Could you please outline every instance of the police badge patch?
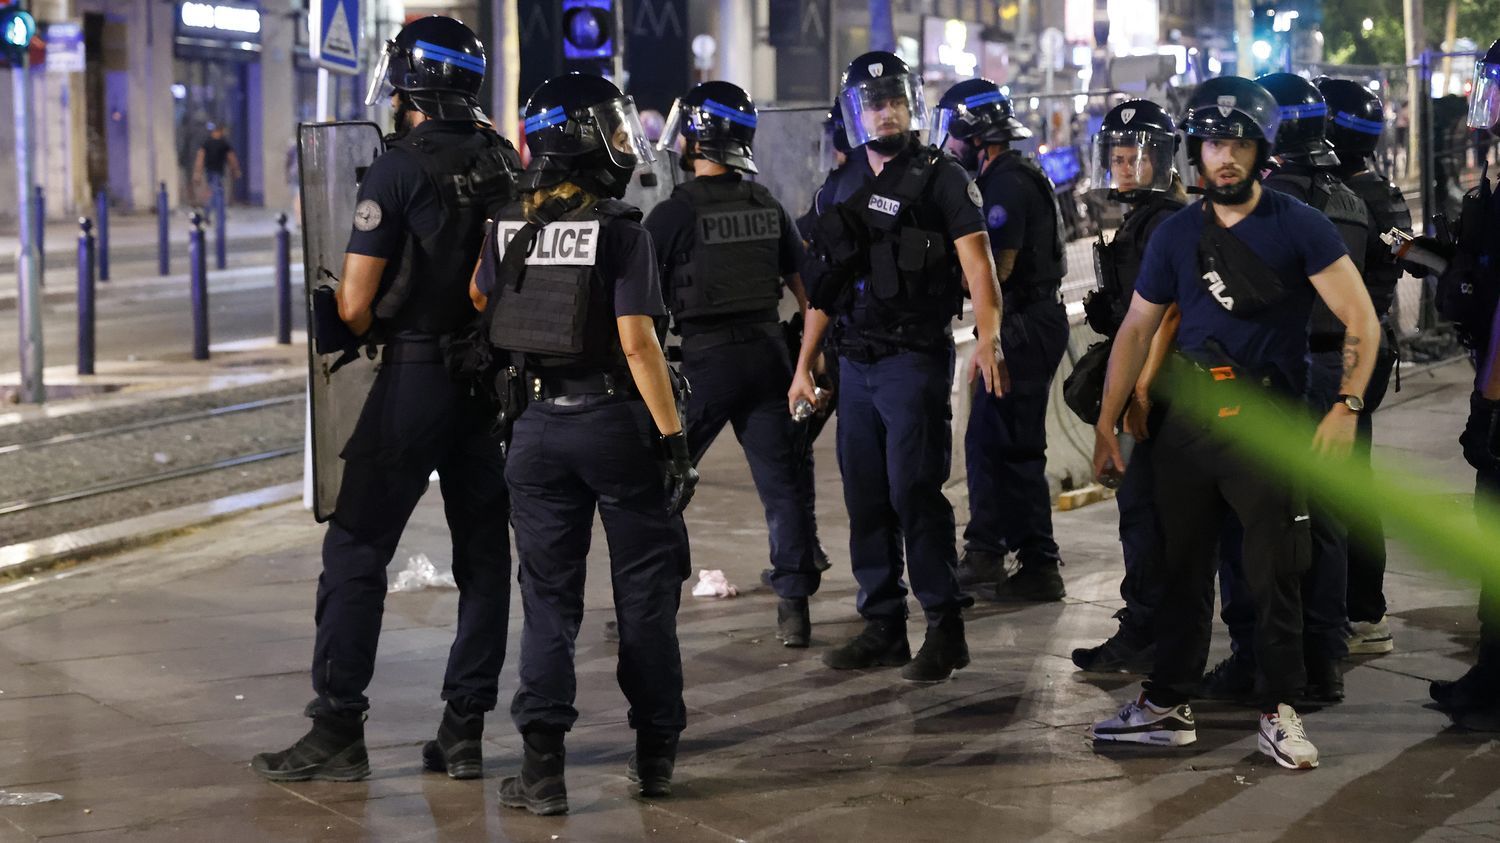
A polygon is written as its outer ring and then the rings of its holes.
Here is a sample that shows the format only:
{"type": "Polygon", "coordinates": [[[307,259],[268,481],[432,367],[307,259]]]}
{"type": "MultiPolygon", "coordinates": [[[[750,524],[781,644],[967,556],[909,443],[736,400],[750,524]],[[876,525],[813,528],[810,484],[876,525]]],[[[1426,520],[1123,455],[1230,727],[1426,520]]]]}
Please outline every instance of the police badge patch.
{"type": "Polygon", "coordinates": [[[968,197],[976,207],[982,207],[983,203],[981,193],[975,182],[969,181],[967,188],[968,197]]]}
{"type": "Polygon", "coordinates": [[[379,226],[382,220],[382,209],[378,202],[372,199],[366,199],[359,202],[354,213],[354,227],[358,230],[364,232],[372,231],[379,226]]]}
{"type": "Polygon", "coordinates": [[[1003,206],[997,204],[990,209],[986,217],[987,227],[991,229],[998,229],[1003,227],[1008,218],[1008,213],[1003,206]]]}

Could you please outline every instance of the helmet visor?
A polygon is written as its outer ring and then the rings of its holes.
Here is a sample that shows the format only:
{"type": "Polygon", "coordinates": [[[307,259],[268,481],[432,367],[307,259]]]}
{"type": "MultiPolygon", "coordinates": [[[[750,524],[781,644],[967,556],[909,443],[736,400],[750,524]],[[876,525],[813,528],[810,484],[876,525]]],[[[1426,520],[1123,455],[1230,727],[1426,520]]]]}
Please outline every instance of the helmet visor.
{"type": "Polygon", "coordinates": [[[684,110],[680,96],[673,102],[656,145],[656,151],[679,152],[678,140],[683,123],[683,114],[684,110]]]}
{"type": "Polygon", "coordinates": [[[387,41],[370,73],[368,86],[364,101],[365,107],[371,107],[387,102],[394,92],[394,88],[389,84],[388,77],[389,60],[391,51],[394,47],[394,43],[387,41]]]}
{"type": "Polygon", "coordinates": [[[1476,62],[1473,87],[1471,96],[1467,121],[1468,128],[1487,130],[1494,128],[1500,120],[1500,65],[1486,63],[1481,60],[1476,62]]]}
{"type": "Polygon", "coordinates": [[[819,161],[820,171],[825,172],[833,170],[841,163],[840,157],[844,153],[835,134],[842,131],[835,123],[829,121],[824,124],[819,141],[819,161]]]}
{"type": "Polygon", "coordinates": [[[600,133],[604,146],[612,163],[624,169],[644,171],[650,170],[656,156],[643,128],[637,108],[632,97],[625,96],[590,107],[589,113],[600,133]]]}
{"type": "Polygon", "coordinates": [[[839,95],[845,122],[846,134],[851,148],[858,147],[876,139],[924,129],[927,124],[927,114],[921,86],[915,83],[911,74],[899,74],[894,76],[869,79],[851,85],[839,95]]]}
{"type": "Polygon", "coordinates": [[[1091,162],[1090,183],[1093,190],[1134,196],[1138,192],[1166,192],[1170,187],[1173,171],[1174,142],[1172,138],[1148,131],[1105,131],[1096,134],[1091,162]]]}
{"type": "Polygon", "coordinates": [[[948,107],[939,107],[933,111],[931,130],[928,135],[931,144],[941,149],[945,148],[950,136],[950,129],[953,122],[957,117],[957,109],[948,107]]]}

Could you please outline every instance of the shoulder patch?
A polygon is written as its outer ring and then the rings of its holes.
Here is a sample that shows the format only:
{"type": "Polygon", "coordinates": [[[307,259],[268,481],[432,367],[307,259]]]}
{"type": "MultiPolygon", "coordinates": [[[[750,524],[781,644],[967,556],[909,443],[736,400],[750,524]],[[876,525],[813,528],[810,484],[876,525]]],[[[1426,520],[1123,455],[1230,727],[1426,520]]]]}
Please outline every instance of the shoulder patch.
{"type": "MultiPolygon", "coordinates": [[[[1002,205],[996,204],[990,208],[986,216],[987,226],[991,229],[998,229],[1004,226],[1008,218],[1008,213],[1002,205]]],[[[972,184],[970,189],[973,190],[972,184]]]]}
{"type": "Polygon", "coordinates": [[[380,204],[372,199],[366,199],[359,202],[354,213],[354,229],[364,232],[372,231],[381,224],[383,213],[380,204]]]}
{"type": "Polygon", "coordinates": [[[982,207],[983,203],[982,196],[976,182],[970,180],[967,186],[967,193],[969,198],[976,207],[982,207]]]}

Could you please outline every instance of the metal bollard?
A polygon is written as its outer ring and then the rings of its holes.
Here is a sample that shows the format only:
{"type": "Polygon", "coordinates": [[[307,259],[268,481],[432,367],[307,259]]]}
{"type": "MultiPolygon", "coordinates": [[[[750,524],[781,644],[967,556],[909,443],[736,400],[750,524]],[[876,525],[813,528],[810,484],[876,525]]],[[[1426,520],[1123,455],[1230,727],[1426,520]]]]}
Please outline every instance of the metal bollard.
{"type": "Polygon", "coordinates": [[[99,281],[106,282],[110,280],[109,259],[108,197],[106,192],[101,190],[96,194],[97,268],[99,281]]]}
{"type": "Polygon", "coordinates": [[[215,234],[215,263],[217,269],[222,270],[226,268],[226,208],[227,204],[225,187],[221,179],[213,194],[214,207],[213,212],[213,218],[215,234]]]}
{"type": "Polygon", "coordinates": [[[86,217],[80,217],[77,258],[78,275],[77,282],[77,373],[81,375],[93,375],[95,370],[95,240],[92,229],[93,223],[86,217]]]}
{"type": "Polygon", "coordinates": [[[286,225],[288,218],[285,213],[279,213],[276,218],[277,229],[275,234],[277,314],[277,343],[282,344],[291,344],[292,316],[290,270],[290,235],[286,225]]]}
{"type": "Polygon", "coordinates": [[[190,280],[193,327],[193,360],[205,360],[209,358],[208,294],[206,265],[205,238],[202,215],[195,211],[190,216],[191,227],[189,237],[190,280]]]}
{"type": "Polygon", "coordinates": [[[158,244],[158,269],[160,275],[168,275],[170,270],[169,231],[170,221],[169,217],[168,196],[165,182],[160,182],[157,197],[158,230],[157,234],[158,244]]]}
{"type": "Polygon", "coordinates": [[[37,248],[38,264],[38,278],[41,285],[45,286],[45,222],[46,218],[45,205],[45,189],[37,184],[34,189],[34,222],[33,229],[37,248]]]}

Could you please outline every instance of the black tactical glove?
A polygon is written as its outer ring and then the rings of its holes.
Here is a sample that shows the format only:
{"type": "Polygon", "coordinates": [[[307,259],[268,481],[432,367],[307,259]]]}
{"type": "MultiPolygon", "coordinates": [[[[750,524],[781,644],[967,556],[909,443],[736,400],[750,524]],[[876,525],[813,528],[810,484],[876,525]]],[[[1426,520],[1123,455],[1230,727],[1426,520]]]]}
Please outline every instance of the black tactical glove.
{"type": "Polygon", "coordinates": [[[676,516],[683,512],[692,498],[699,478],[690,458],[685,432],[681,431],[660,438],[661,464],[667,494],[667,513],[671,516],[676,516]]]}
{"type": "Polygon", "coordinates": [[[1479,471],[1500,475],[1500,450],[1497,446],[1497,439],[1500,435],[1500,401],[1486,399],[1476,390],[1471,396],[1470,411],[1466,426],[1459,440],[1466,461],[1479,471]]]}

